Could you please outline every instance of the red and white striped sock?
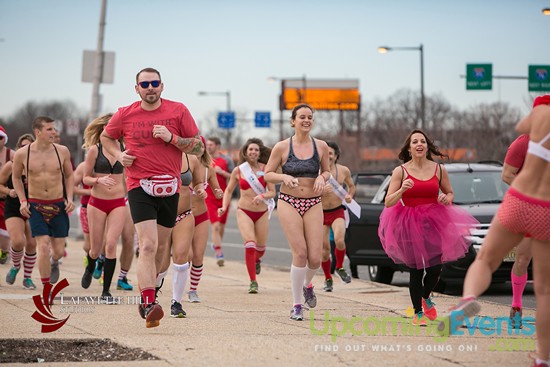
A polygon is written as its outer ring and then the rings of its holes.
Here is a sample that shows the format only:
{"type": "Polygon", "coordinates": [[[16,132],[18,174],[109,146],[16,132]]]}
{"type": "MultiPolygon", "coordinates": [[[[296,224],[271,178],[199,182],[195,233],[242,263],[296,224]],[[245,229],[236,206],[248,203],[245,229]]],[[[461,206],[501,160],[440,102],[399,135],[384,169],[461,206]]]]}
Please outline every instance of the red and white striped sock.
{"type": "Polygon", "coordinates": [[[127,276],[128,270],[122,269],[122,267],[120,271],[119,278],[117,279],[122,280],[127,276]]]}
{"type": "Polygon", "coordinates": [[[31,254],[29,254],[25,252],[24,259],[23,257],[24,273],[24,278],[31,278],[34,266],[36,262],[37,257],[37,253],[31,254]]]}
{"type": "Polygon", "coordinates": [[[197,289],[202,276],[203,268],[203,264],[199,265],[192,264],[191,270],[190,273],[190,291],[196,291],[197,289]]]}
{"type": "Polygon", "coordinates": [[[24,254],[23,250],[19,251],[15,251],[11,245],[9,251],[12,261],[13,267],[17,268],[18,270],[21,266],[21,259],[23,258],[23,254],[24,254]]]}

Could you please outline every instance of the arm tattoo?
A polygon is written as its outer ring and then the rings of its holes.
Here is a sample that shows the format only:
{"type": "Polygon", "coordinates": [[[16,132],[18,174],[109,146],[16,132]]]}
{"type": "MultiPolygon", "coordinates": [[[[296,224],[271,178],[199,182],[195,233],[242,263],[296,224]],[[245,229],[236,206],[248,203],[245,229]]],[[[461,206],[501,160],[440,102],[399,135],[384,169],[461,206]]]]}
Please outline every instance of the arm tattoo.
{"type": "Polygon", "coordinates": [[[188,154],[194,155],[198,155],[202,153],[204,147],[200,139],[199,134],[191,138],[177,137],[174,143],[175,146],[182,151],[188,154]]]}

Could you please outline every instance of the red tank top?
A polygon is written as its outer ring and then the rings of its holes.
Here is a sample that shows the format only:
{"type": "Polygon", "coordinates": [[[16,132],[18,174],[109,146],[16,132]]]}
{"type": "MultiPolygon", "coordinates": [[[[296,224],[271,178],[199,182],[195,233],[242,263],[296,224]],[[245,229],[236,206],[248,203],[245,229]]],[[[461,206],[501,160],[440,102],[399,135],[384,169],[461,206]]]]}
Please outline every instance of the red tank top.
{"type": "Polygon", "coordinates": [[[414,183],[414,186],[403,193],[402,198],[405,205],[411,207],[419,205],[437,203],[439,191],[439,181],[436,173],[438,165],[437,164],[433,177],[427,180],[420,180],[414,177],[408,172],[404,166],[401,167],[407,172],[408,178],[412,179],[414,183]]]}

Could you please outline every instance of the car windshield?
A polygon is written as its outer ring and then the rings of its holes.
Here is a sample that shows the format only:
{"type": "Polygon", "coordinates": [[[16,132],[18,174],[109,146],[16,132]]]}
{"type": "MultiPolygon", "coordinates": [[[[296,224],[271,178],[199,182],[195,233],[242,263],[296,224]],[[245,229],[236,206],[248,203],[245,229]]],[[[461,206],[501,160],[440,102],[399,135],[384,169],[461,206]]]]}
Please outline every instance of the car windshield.
{"type": "Polygon", "coordinates": [[[475,172],[449,172],[449,176],[454,194],[454,204],[467,204],[490,203],[501,203],[506,192],[509,186],[501,180],[501,171],[479,171],[475,172]]]}

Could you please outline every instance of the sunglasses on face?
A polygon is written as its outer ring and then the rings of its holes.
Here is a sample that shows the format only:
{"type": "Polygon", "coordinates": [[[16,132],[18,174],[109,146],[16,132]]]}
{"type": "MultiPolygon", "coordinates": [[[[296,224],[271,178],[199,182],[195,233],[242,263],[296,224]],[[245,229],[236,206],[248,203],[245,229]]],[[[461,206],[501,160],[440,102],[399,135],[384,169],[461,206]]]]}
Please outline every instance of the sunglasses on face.
{"type": "Polygon", "coordinates": [[[149,88],[149,84],[150,85],[154,88],[156,88],[160,86],[161,82],[160,80],[154,80],[152,81],[147,81],[139,82],[138,84],[144,89],[149,88]]]}

